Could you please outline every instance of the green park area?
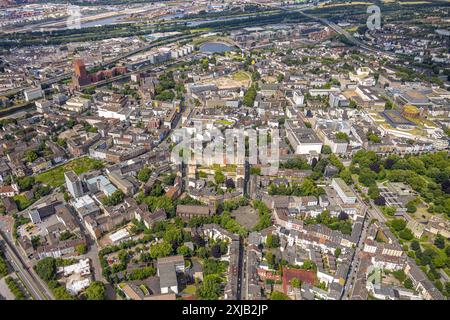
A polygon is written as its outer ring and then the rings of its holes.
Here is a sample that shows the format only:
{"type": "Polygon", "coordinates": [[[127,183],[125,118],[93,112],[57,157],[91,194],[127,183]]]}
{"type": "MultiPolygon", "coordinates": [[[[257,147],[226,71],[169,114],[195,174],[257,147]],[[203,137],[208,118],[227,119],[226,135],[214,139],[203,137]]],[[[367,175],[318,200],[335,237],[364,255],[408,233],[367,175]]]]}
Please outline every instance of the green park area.
{"type": "Polygon", "coordinates": [[[225,120],[221,119],[223,120],[218,120],[214,123],[219,124],[229,126],[233,125],[235,123],[232,121],[225,120]]]}
{"type": "Polygon", "coordinates": [[[243,71],[239,71],[232,74],[232,76],[233,80],[240,81],[252,80],[251,79],[251,75],[247,72],[243,71]]]}
{"type": "Polygon", "coordinates": [[[36,181],[41,182],[52,187],[58,187],[64,184],[64,173],[72,170],[78,175],[94,169],[99,169],[103,167],[103,162],[99,160],[88,158],[90,157],[84,157],[75,159],[64,164],[49,170],[38,175],[35,178],[36,181]]]}

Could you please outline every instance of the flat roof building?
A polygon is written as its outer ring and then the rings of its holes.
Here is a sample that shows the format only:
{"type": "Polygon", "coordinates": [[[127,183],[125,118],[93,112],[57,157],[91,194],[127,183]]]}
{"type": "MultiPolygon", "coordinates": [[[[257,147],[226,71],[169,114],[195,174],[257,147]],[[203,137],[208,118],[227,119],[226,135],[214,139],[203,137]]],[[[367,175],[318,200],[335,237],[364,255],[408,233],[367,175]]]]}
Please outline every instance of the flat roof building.
{"type": "Polygon", "coordinates": [[[345,204],[352,204],[356,202],[356,196],[352,189],[340,178],[334,178],[331,185],[345,204]]]}

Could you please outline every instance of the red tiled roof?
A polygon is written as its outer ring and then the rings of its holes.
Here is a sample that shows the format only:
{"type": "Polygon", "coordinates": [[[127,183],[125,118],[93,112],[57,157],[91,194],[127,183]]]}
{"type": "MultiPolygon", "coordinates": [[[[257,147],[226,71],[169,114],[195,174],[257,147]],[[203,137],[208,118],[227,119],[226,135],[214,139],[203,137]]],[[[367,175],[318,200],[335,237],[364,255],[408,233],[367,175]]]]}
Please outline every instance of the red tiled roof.
{"type": "Polygon", "coordinates": [[[316,279],[316,275],[314,271],[297,269],[291,269],[283,267],[283,290],[286,295],[287,293],[287,287],[290,283],[292,279],[296,278],[298,279],[303,283],[307,283],[313,285],[314,285],[316,279]]]}
{"type": "Polygon", "coordinates": [[[0,187],[0,193],[8,193],[15,192],[14,188],[10,185],[5,185],[7,186],[0,187]]]}

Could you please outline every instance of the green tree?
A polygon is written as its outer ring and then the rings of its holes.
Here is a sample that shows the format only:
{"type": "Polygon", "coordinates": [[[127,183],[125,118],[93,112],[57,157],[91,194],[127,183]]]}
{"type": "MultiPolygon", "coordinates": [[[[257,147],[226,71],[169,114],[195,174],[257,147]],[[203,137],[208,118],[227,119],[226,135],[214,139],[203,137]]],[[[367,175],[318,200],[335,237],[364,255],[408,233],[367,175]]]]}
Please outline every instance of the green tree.
{"type": "Polygon", "coordinates": [[[80,244],[76,246],[75,249],[78,254],[82,255],[87,253],[87,245],[85,244],[80,244]]]}
{"type": "Polygon", "coordinates": [[[301,269],[306,270],[310,270],[317,271],[317,266],[314,262],[310,260],[305,260],[307,261],[304,261],[300,268],[301,269]]]}
{"type": "Polygon", "coordinates": [[[300,288],[301,286],[301,281],[297,278],[293,278],[290,283],[293,288],[300,288]]]}
{"type": "Polygon", "coordinates": [[[400,282],[404,282],[405,281],[407,277],[404,271],[401,269],[402,270],[397,270],[393,272],[394,277],[400,281],[400,282]]]}
{"type": "Polygon", "coordinates": [[[371,132],[370,131],[367,135],[368,140],[371,142],[375,143],[379,143],[381,142],[381,138],[375,134],[371,132]]]}
{"type": "Polygon", "coordinates": [[[280,240],[279,236],[275,234],[276,235],[269,234],[267,237],[266,242],[266,246],[270,248],[278,248],[280,245],[280,240]]]}
{"type": "Polygon", "coordinates": [[[420,243],[416,240],[414,240],[412,241],[410,246],[412,250],[416,251],[420,250],[420,243]]]}
{"type": "Polygon", "coordinates": [[[311,167],[308,163],[307,161],[300,157],[293,157],[295,158],[291,158],[285,162],[280,163],[280,167],[286,169],[291,169],[306,170],[311,169],[311,167]]]}
{"type": "Polygon", "coordinates": [[[415,213],[417,210],[417,208],[414,202],[411,201],[407,203],[406,208],[408,213],[415,213]]]}
{"type": "Polygon", "coordinates": [[[361,168],[359,175],[359,179],[358,177],[359,182],[368,187],[374,184],[375,184],[376,180],[378,176],[377,173],[367,168],[363,168],[362,170],[361,168]]]}
{"type": "Polygon", "coordinates": [[[349,169],[346,168],[340,172],[339,175],[340,178],[349,185],[352,185],[354,182],[349,169]]]}
{"type": "Polygon", "coordinates": [[[255,85],[252,85],[247,91],[244,96],[243,100],[243,104],[248,107],[253,107],[254,103],[257,93],[255,85]]]}
{"type": "Polygon", "coordinates": [[[387,100],[385,104],[385,110],[389,110],[393,109],[393,105],[392,101],[388,100],[387,100]]]}
{"type": "Polygon", "coordinates": [[[64,286],[58,286],[52,290],[54,296],[56,300],[75,300],[75,297],[70,294],[66,289],[64,286]]]}
{"type": "Polygon", "coordinates": [[[217,260],[210,258],[209,259],[205,259],[203,262],[203,272],[205,276],[214,274],[216,275],[220,275],[226,272],[228,263],[224,261],[217,260]]]}
{"type": "Polygon", "coordinates": [[[338,132],[335,134],[335,138],[338,140],[342,140],[348,142],[349,142],[349,137],[346,133],[342,132],[338,132]]]}
{"type": "Polygon", "coordinates": [[[208,252],[206,248],[204,247],[199,247],[198,249],[197,247],[196,253],[197,251],[197,256],[204,259],[208,257],[208,252]]]}
{"type": "Polygon", "coordinates": [[[219,276],[212,274],[204,277],[203,281],[201,285],[198,289],[197,292],[198,298],[202,299],[203,300],[218,300],[220,296],[221,292],[221,281],[219,276]]]}
{"type": "Polygon", "coordinates": [[[192,253],[190,248],[184,245],[177,248],[177,253],[186,257],[187,256],[191,256],[192,253]]]}
{"type": "Polygon", "coordinates": [[[8,274],[8,268],[6,262],[6,261],[2,252],[0,250],[0,279],[8,274]]]}
{"type": "Polygon", "coordinates": [[[109,206],[114,206],[119,204],[124,201],[123,200],[125,196],[125,195],[121,190],[117,190],[113,192],[112,195],[104,199],[103,200],[103,204],[109,206]]]}
{"type": "Polygon", "coordinates": [[[39,157],[37,153],[33,150],[27,150],[24,155],[25,155],[25,160],[26,158],[27,162],[31,163],[33,162],[39,157]]]}
{"type": "Polygon", "coordinates": [[[64,200],[64,201],[68,202],[70,199],[70,194],[66,191],[65,190],[63,194],[64,200]]]}
{"type": "Polygon", "coordinates": [[[137,177],[139,180],[140,181],[145,183],[149,180],[151,173],[151,169],[147,167],[143,167],[138,173],[137,177]]]}
{"type": "Polygon", "coordinates": [[[176,226],[172,224],[170,226],[169,224],[164,232],[163,239],[168,243],[173,243],[180,244],[183,240],[183,232],[176,226]]]}
{"type": "Polygon", "coordinates": [[[24,293],[20,287],[18,285],[15,279],[11,278],[12,277],[7,277],[5,280],[6,283],[9,289],[13,294],[15,298],[15,300],[26,300],[26,297],[24,293]]]}
{"type": "Polygon", "coordinates": [[[321,153],[324,154],[331,154],[332,152],[331,147],[327,145],[323,145],[322,148],[321,153]]]}
{"type": "Polygon", "coordinates": [[[56,266],[55,259],[50,257],[46,257],[46,258],[39,260],[36,265],[35,268],[36,273],[40,276],[40,278],[47,282],[56,279],[56,266]]]}
{"type": "Polygon", "coordinates": [[[444,249],[445,247],[445,238],[440,234],[438,234],[435,238],[434,243],[436,247],[440,249],[444,249]]]}
{"type": "Polygon", "coordinates": [[[20,190],[23,191],[30,190],[33,186],[35,184],[35,180],[34,177],[29,176],[27,177],[19,178],[17,181],[17,183],[19,187],[20,190]]]}
{"type": "Polygon", "coordinates": [[[162,241],[162,242],[155,244],[150,247],[150,257],[154,259],[168,256],[172,253],[173,249],[172,245],[169,243],[165,241],[162,241]]]}
{"type": "Polygon", "coordinates": [[[401,231],[401,230],[405,229],[406,225],[406,221],[402,219],[393,219],[391,223],[391,226],[397,231],[401,231]]]}
{"type": "Polygon", "coordinates": [[[379,197],[380,195],[380,191],[376,184],[373,184],[369,186],[368,190],[368,194],[371,199],[375,199],[379,197]]]}
{"type": "Polygon", "coordinates": [[[411,230],[407,228],[406,228],[399,232],[399,234],[400,238],[407,241],[411,240],[415,237],[414,236],[411,230]]]}
{"type": "Polygon", "coordinates": [[[450,257],[450,246],[447,246],[445,249],[446,256],[449,257],[450,257]]]}
{"type": "Polygon", "coordinates": [[[413,283],[411,279],[410,278],[406,278],[408,279],[405,279],[403,283],[406,289],[411,289],[409,290],[413,289],[413,283]]]}
{"type": "Polygon", "coordinates": [[[106,289],[104,283],[103,283],[99,281],[96,281],[91,283],[85,291],[86,299],[89,300],[105,300],[106,298],[106,289]]]}
{"type": "Polygon", "coordinates": [[[445,285],[445,293],[448,298],[450,295],[450,282],[446,282],[445,285]]]}
{"type": "MultiPolygon", "coordinates": [[[[391,206],[385,206],[381,208],[381,211],[386,215],[390,216],[394,216],[396,212],[396,208],[391,206]]],[[[381,196],[380,198],[382,198],[381,196]]]]}
{"type": "Polygon", "coordinates": [[[225,181],[225,176],[222,172],[221,170],[216,170],[215,172],[214,179],[216,184],[219,185],[224,183],[225,181]]]}
{"type": "Polygon", "coordinates": [[[337,247],[335,250],[334,254],[337,259],[340,255],[341,253],[342,252],[340,247],[337,247]]]}

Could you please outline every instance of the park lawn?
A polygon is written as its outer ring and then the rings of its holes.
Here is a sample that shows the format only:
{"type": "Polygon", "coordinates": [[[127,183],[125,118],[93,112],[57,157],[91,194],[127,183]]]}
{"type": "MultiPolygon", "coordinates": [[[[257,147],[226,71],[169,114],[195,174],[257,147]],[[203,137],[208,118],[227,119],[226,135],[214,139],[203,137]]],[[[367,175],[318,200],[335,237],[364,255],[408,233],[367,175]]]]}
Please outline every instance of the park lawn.
{"type": "Polygon", "coordinates": [[[33,202],[33,201],[27,199],[23,194],[19,194],[14,196],[13,199],[16,203],[18,207],[19,211],[21,211],[25,209],[30,206],[33,202]]]}
{"type": "Polygon", "coordinates": [[[208,168],[210,168],[214,170],[220,170],[224,172],[234,172],[236,171],[237,165],[233,164],[227,164],[226,166],[222,166],[219,164],[213,164],[213,165],[208,168]]]}
{"type": "Polygon", "coordinates": [[[225,120],[217,120],[216,122],[217,124],[221,124],[224,125],[229,126],[234,124],[234,122],[225,120]]]}
{"type": "Polygon", "coordinates": [[[42,173],[36,176],[35,179],[36,181],[41,182],[52,187],[58,187],[64,184],[64,173],[72,170],[78,175],[79,175],[93,169],[98,169],[103,166],[103,162],[100,160],[92,159],[88,157],[82,157],[71,161],[59,166],[42,173]]]}
{"type": "Polygon", "coordinates": [[[237,72],[232,74],[232,79],[236,81],[242,81],[251,80],[251,77],[247,72],[243,71],[239,71],[237,72]]]}

